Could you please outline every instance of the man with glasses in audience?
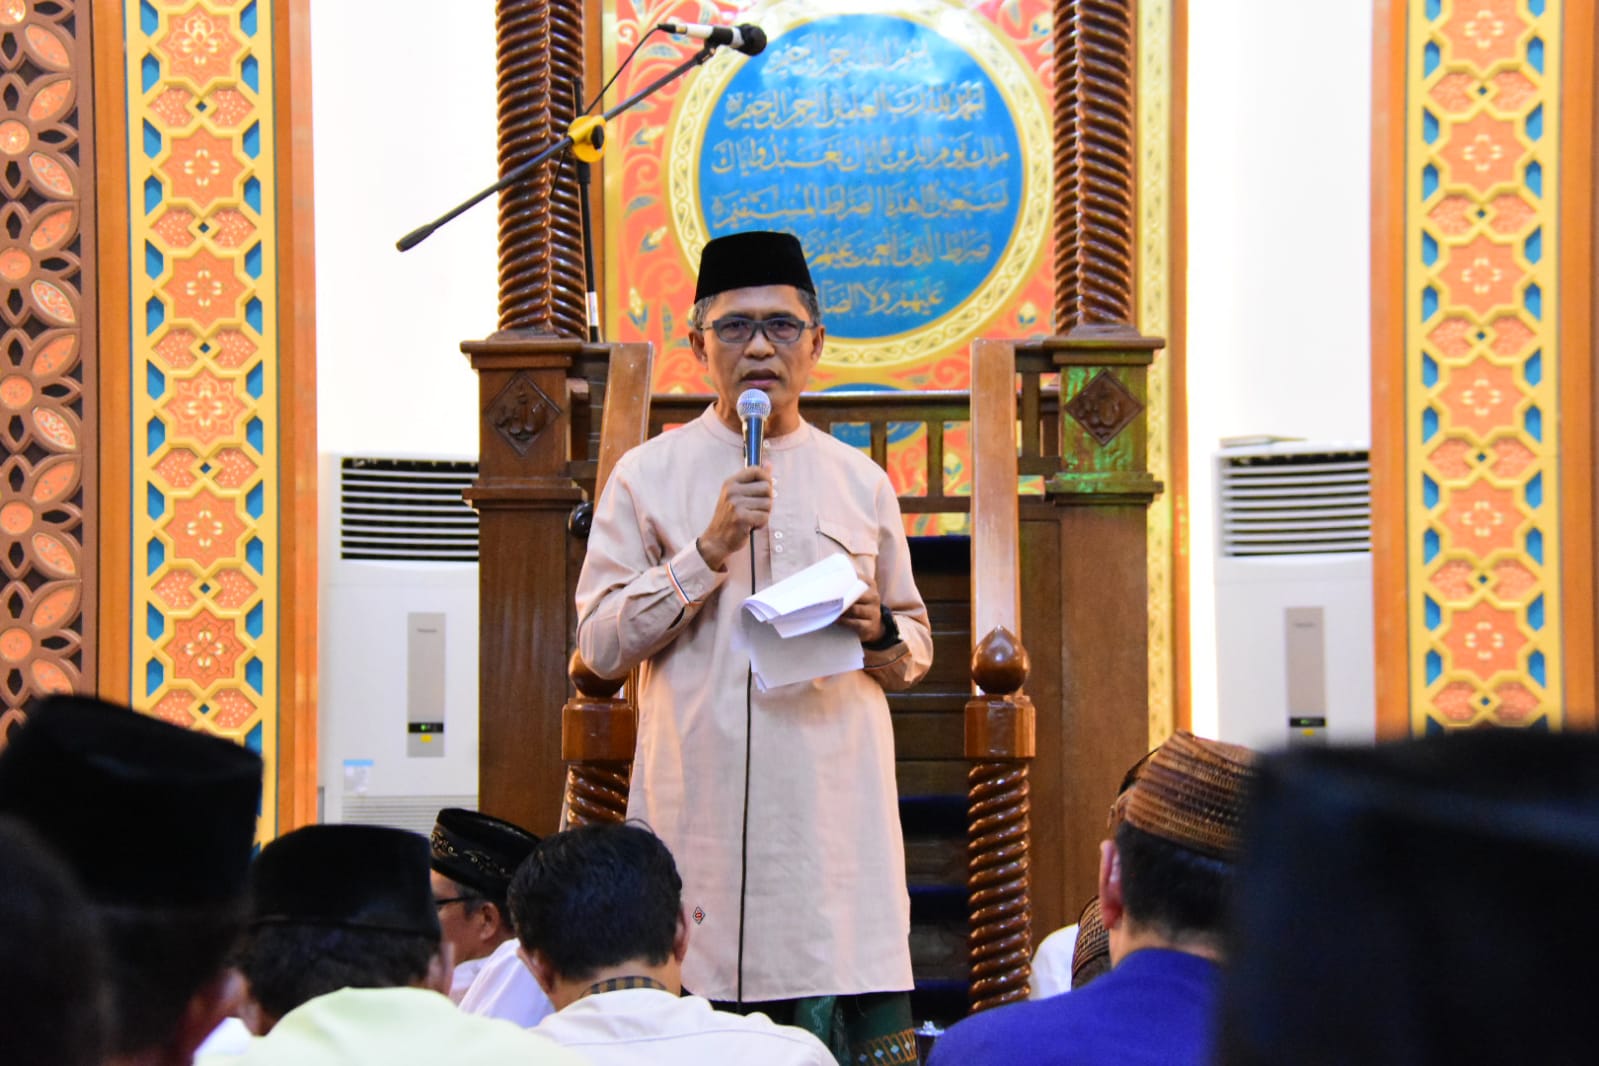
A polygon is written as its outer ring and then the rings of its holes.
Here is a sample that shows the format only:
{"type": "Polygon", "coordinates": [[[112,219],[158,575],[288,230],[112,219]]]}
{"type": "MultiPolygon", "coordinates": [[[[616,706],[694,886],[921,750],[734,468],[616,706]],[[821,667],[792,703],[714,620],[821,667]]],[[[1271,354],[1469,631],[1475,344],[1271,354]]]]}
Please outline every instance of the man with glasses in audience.
{"type": "MultiPolygon", "coordinates": [[[[468,809],[446,808],[438,812],[430,838],[431,886],[444,940],[453,947],[454,971],[449,996],[458,1005],[491,956],[515,939],[504,895],[516,868],[538,843],[538,837],[509,822],[468,809]]],[[[537,1024],[537,1017],[522,1024],[537,1024]]]]}
{"type": "Polygon", "coordinates": [[[716,400],[697,420],[647,442],[620,459],[599,501],[577,592],[579,652],[600,676],[619,677],[638,667],[640,722],[628,813],[649,823],[679,858],[693,934],[682,969],[686,989],[717,1002],[754,1005],[777,1020],[805,1025],[840,1053],[882,1064],[916,1061],[910,1009],[909,905],[897,808],[892,734],[884,692],[906,688],[924,676],[932,659],[926,608],[915,586],[897,497],[887,477],[867,456],[803,421],[798,403],[826,341],[815,289],[799,241],[787,233],[747,232],[716,238],[704,247],[688,337],[714,385],[716,400]],[[862,668],[764,691],[753,680],[742,634],[744,598],[831,555],[846,557],[869,590],[839,620],[862,644],[862,668]],[[745,465],[737,400],[753,388],[770,399],[763,463],[745,465]]]}

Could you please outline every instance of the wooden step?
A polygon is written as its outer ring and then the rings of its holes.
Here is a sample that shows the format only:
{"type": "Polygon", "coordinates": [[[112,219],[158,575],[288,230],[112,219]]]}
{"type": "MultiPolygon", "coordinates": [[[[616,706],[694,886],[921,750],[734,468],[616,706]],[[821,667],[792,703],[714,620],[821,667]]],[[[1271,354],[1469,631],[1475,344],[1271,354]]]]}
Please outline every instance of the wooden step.
{"type": "Polygon", "coordinates": [[[966,1014],[968,994],[968,923],[966,877],[967,762],[964,758],[964,708],[970,693],[970,543],[967,537],[929,537],[910,539],[913,573],[928,609],[934,648],[934,663],[927,676],[910,691],[888,695],[896,743],[896,771],[911,904],[911,951],[915,986],[911,1005],[917,1022],[932,1020],[946,1026],[966,1014]]]}

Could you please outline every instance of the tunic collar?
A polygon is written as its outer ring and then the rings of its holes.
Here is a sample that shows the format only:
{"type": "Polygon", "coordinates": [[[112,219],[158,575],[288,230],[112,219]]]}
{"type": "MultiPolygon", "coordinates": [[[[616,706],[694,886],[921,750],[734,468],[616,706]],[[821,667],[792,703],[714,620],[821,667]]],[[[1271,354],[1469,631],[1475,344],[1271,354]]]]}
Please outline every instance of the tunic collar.
{"type": "MultiPolygon", "coordinates": [[[[741,449],[743,445],[742,435],[725,425],[717,415],[714,403],[700,416],[699,421],[715,440],[741,449]]],[[[775,451],[781,451],[799,447],[809,441],[813,427],[802,419],[798,428],[779,437],[769,437],[764,440],[764,448],[775,451]]]]}
{"type": "Polygon", "coordinates": [[[639,989],[652,989],[664,992],[669,992],[668,988],[658,980],[645,976],[623,976],[600,981],[588,987],[578,998],[581,999],[589,996],[622,990],[639,989]]]}

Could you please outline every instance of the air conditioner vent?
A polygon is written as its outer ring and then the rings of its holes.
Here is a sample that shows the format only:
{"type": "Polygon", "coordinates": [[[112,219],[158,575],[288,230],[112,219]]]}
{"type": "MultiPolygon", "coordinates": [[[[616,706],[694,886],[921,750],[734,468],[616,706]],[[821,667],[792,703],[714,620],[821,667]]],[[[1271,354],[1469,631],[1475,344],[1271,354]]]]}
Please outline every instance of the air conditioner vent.
{"type": "Polygon", "coordinates": [[[1220,462],[1221,542],[1223,556],[1239,557],[1371,552],[1370,453],[1363,450],[1223,455],[1220,462]]]}
{"type": "Polygon", "coordinates": [[[340,556],[347,560],[450,562],[473,563],[478,560],[479,538],[477,513],[463,501],[462,493],[477,477],[476,463],[459,461],[382,459],[349,457],[341,460],[339,495],[340,556]]]}

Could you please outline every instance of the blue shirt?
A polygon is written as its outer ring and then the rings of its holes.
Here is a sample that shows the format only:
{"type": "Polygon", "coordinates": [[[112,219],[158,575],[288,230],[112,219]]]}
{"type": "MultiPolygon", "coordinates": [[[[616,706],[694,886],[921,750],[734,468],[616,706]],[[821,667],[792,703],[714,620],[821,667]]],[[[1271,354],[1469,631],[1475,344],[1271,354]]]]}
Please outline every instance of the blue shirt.
{"type": "Polygon", "coordinates": [[[1022,1063],[1070,1066],[1181,1066],[1206,1063],[1211,1049],[1220,972],[1215,963],[1194,955],[1170,950],[1146,949],[1129,954],[1113,970],[1080,989],[1050,998],[992,1009],[959,1022],[935,1042],[928,1066],[978,1066],[1022,1063]]]}

